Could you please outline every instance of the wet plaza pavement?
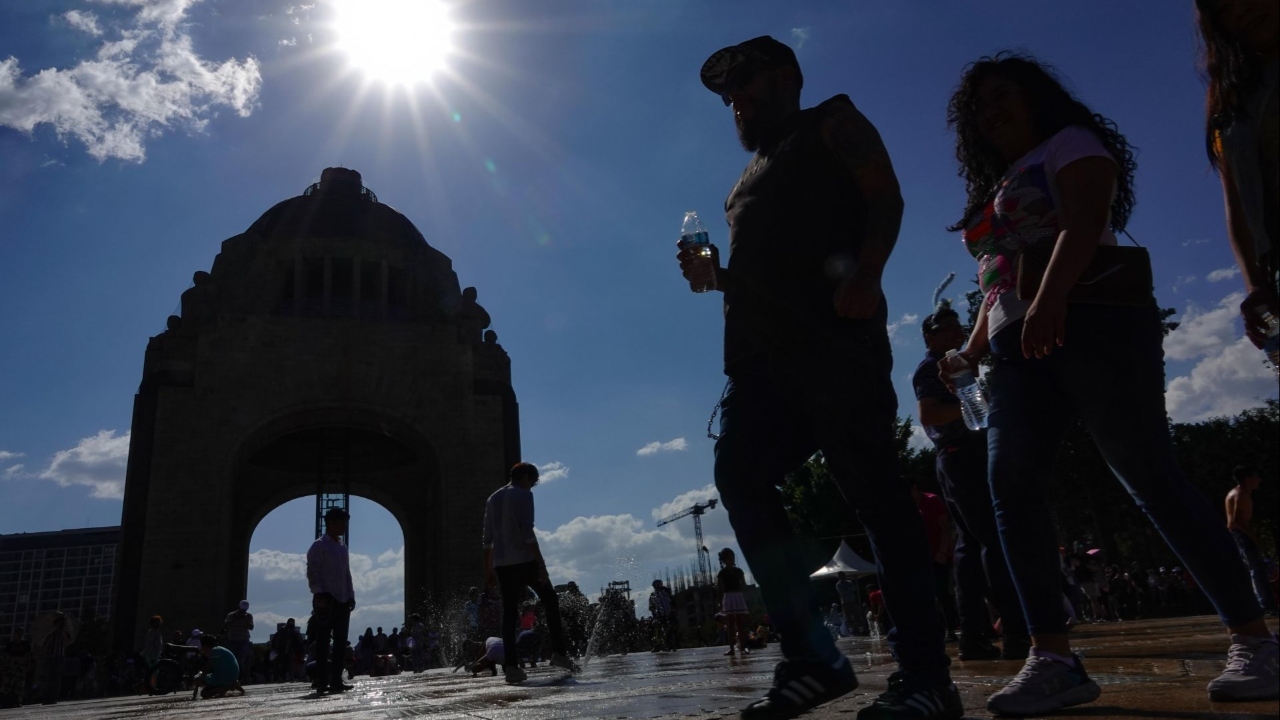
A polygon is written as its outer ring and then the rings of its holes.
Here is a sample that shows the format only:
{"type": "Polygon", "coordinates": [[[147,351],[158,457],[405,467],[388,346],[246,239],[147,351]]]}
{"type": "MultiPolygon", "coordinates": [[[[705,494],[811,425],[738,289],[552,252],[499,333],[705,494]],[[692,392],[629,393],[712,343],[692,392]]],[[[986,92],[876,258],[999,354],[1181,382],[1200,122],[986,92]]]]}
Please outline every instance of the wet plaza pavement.
{"type": "MultiPolygon", "coordinates": [[[[189,693],[159,697],[132,697],[62,703],[51,707],[33,706],[0,712],[0,719],[46,720],[299,720],[309,718],[364,720],[427,718],[435,720],[565,720],[584,718],[727,718],[767,689],[778,654],[774,646],[740,659],[723,658],[720,649],[705,648],[658,654],[646,653],[596,658],[575,678],[544,667],[533,670],[527,683],[510,687],[499,678],[438,670],[386,678],[358,677],[353,691],[340,696],[316,697],[300,684],[250,686],[245,697],[193,702],[189,693]]],[[[1271,720],[1277,717],[1280,703],[1213,704],[1208,701],[1203,686],[1222,670],[1227,641],[1215,618],[1201,617],[1088,625],[1072,634],[1091,674],[1103,687],[1103,696],[1093,704],[1060,713],[1055,717],[1271,720]]],[[[862,687],[804,717],[816,719],[833,718],[849,719],[883,689],[892,666],[882,642],[847,638],[840,644],[857,666],[862,687]]],[[[970,718],[988,718],[984,698],[1020,669],[1017,661],[954,662],[953,672],[970,718]]]]}

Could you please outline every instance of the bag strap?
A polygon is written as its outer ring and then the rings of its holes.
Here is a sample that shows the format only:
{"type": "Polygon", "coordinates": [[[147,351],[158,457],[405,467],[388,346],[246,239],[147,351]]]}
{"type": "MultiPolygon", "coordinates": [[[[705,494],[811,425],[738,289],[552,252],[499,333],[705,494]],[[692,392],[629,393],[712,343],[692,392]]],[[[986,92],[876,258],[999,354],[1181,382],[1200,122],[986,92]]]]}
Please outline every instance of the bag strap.
{"type": "Polygon", "coordinates": [[[1132,244],[1140,248],[1144,247],[1134,239],[1132,235],[1126,229],[1122,229],[1121,233],[1129,239],[1132,244]]]}
{"type": "Polygon", "coordinates": [[[707,438],[714,440],[718,440],[720,435],[713,432],[713,428],[717,415],[721,409],[722,403],[729,389],[730,381],[727,380],[719,400],[714,407],[707,425],[707,438]]]}

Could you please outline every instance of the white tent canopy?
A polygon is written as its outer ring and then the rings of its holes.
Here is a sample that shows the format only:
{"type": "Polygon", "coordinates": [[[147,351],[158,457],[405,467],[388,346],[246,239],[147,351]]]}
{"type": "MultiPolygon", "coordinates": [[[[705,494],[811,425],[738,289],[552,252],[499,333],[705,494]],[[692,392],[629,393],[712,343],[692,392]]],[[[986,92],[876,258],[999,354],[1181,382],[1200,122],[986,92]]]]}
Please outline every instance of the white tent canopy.
{"type": "Polygon", "coordinates": [[[875,574],[877,570],[875,565],[864,559],[855,552],[842,540],[839,548],[831,560],[820,569],[811,574],[811,579],[817,579],[834,577],[843,572],[855,577],[868,574],[875,574]]]}

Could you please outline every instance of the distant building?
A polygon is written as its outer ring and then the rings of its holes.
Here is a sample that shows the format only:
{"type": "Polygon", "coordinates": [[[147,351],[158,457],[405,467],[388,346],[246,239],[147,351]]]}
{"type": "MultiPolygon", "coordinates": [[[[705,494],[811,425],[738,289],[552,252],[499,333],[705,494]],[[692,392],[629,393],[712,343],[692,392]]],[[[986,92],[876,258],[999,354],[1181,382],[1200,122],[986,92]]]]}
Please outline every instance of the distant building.
{"type": "Polygon", "coordinates": [[[82,618],[90,611],[101,617],[111,617],[117,550],[122,535],[119,526],[0,535],[0,637],[8,638],[15,626],[28,631],[33,620],[42,613],[57,610],[82,618]]]}
{"type": "MultiPolygon", "coordinates": [[[[715,620],[715,615],[720,612],[720,599],[714,582],[709,583],[698,580],[702,576],[696,566],[687,569],[679,568],[673,573],[669,569],[665,571],[665,585],[672,590],[678,628],[682,631],[689,631],[696,634],[715,620]]],[[[758,586],[749,583],[744,590],[744,600],[753,619],[760,619],[767,613],[758,586]]]]}
{"type": "Polygon", "coordinates": [[[698,630],[707,624],[713,622],[715,614],[719,612],[715,587],[711,585],[698,585],[684,588],[676,593],[672,599],[676,610],[677,625],[680,630],[698,630]]]}

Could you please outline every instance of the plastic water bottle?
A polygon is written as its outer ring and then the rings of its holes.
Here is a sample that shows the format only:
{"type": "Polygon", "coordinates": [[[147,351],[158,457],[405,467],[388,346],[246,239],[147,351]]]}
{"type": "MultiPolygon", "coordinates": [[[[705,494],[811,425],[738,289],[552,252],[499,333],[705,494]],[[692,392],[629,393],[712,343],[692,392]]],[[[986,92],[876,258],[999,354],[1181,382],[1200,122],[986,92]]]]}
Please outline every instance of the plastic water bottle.
{"type": "MultiPolygon", "coordinates": [[[[956,389],[956,393],[961,402],[963,419],[968,428],[975,431],[987,427],[989,408],[984,391],[971,368],[950,374],[956,389]]],[[[958,352],[954,349],[947,352],[946,357],[958,357],[958,352]]]]}
{"type": "Polygon", "coordinates": [[[705,284],[692,286],[694,291],[700,293],[716,289],[714,267],[711,267],[713,257],[707,230],[695,211],[687,211],[684,217],[681,230],[681,239],[679,245],[681,250],[692,248],[695,253],[695,263],[706,264],[705,275],[708,279],[705,284]]]}
{"type": "Polygon", "coordinates": [[[1280,320],[1263,306],[1257,309],[1267,327],[1267,337],[1263,345],[1263,349],[1276,374],[1280,376],[1280,320]]]}

